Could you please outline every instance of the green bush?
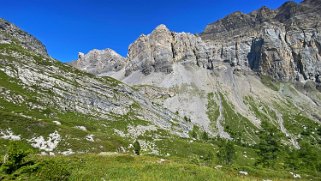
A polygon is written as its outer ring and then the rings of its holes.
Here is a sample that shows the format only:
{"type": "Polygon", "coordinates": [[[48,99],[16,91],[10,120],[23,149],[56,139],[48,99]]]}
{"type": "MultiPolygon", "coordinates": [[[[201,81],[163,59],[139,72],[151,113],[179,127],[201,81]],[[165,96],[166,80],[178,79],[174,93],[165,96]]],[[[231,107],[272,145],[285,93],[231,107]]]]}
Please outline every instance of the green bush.
{"type": "Polygon", "coordinates": [[[202,139],[205,141],[207,141],[209,138],[208,134],[205,130],[202,134],[202,139]]]}
{"type": "Polygon", "coordinates": [[[25,166],[34,164],[34,163],[30,161],[26,161],[25,159],[30,153],[30,151],[27,151],[19,148],[17,143],[13,142],[9,144],[9,146],[6,154],[3,159],[4,161],[0,168],[1,172],[5,173],[6,174],[11,174],[13,173],[22,167],[25,166]]]}
{"type": "Polygon", "coordinates": [[[48,161],[43,161],[41,164],[41,168],[36,174],[37,179],[41,180],[60,181],[68,180],[71,174],[67,165],[69,163],[63,163],[58,160],[46,160],[48,161]]]}

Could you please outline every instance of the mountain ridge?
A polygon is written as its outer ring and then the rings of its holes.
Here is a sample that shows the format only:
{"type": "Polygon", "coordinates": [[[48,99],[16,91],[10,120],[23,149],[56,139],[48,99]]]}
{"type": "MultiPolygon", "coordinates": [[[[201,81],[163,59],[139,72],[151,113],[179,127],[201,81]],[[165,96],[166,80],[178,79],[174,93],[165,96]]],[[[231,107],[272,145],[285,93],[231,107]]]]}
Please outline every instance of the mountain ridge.
{"type": "MultiPolygon", "coordinates": [[[[312,112],[307,112],[311,119],[319,120],[320,112],[316,111],[320,101],[320,92],[314,90],[320,89],[319,70],[320,57],[318,47],[320,40],[316,27],[309,32],[291,30],[287,30],[287,24],[293,20],[301,23],[303,18],[301,16],[302,12],[307,12],[304,16],[310,17],[319,6],[310,6],[316,1],[306,1],[299,4],[292,2],[287,2],[277,9],[273,10],[263,7],[248,14],[237,12],[231,14],[222,19],[208,25],[205,30],[200,36],[187,33],[178,33],[170,31],[165,25],[160,25],[147,35],[141,35],[137,40],[130,44],[126,64],[118,71],[108,71],[95,75],[102,76],[110,76],[137,88],[152,100],[171,110],[191,119],[193,123],[211,134],[227,138],[233,138],[223,126],[229,120],[219,116],[213,120],[209,114],[208,106],[212,100],[222,115],[228,107],[222,108],[222,99],[228,100],[235,112],[239,113],[249,125],[253,125],[258,129],[262,121],[268,119],[272,121],[277,118],[263,118],[254,111],[249,101],[250,98],[262,103],[278,115],[277,120],[282,133],[291,138],[290,142],[297,148],[299,147],[296,136],[290,134],[284,125],[285,121],[278,107],[275,103],[281,100],[285,101],[287,96],[298,100],[294,104],[300,110],[304,110],[300,102],[305,102],[311,106],[312,112]],[[216,99],[210,100],[208,96],[214,93],[216,99]],[[300,43],[302,34],[305,43],[300,43]]],[[[298,23],[297,27],[308,26],[316,23],[317,17],[302,25],[298,23]]]]}
{"type": "MultiPolygon", "coordinates": [[[[310,80],[315,82],[317,88],[320,88],[320,48],[320,37],[317,32],[320,27],[318,23],[321,17],[318,13],[320,9],[319,5],[313,6],[316,1],[305,1],[299,4],[291,1],[285,3],[276,10],[271,10],[266,7],[261,8],[248,14],[244,14],[240,12],[236,12],[208,25],[199,37],[191,34],[177,33],[173,32],[161,35],[157,26],[151,34],[151,40],[144,35],[140,36],[135,42],[130,45],[127,58],[127,62],[125,66],[125,76],[129,75],[132,70],[142,69],[145,74],[155,71],[162,71],[162,65],[166,72],[171,72],[171,63],[176,56],[187,59],[189,58],[196,59],[194,63],[210,69],[213,67],[213,61],[226,61],[233,65],[238,66],[243,69],[249,68],[258,73],[269,76],[275,80],[286,81],[294,81],[305,82],[310,80]],[[169,45],[162,44],[163,48],[153,47],[158,45],[149,42],[162,41],[162,38],[167,41],[171,41],[169,45]],[[136,44],[146,48],[133,48],[136,44]],[[305,30],[300,30],[300,28],[308,28],[305,30]],[[193,43],[198,45],[193,48],[193,43]],[[170,33],[174,35],[171,39],[170,33]],[[136,61],[138,55],[140,60],[136,61]],[[156,36],[163,36],[161,39],[156,36]],[[229,24],[234,25],[229,28],[229,24]],[[288,28],[291,23],[291,29],[288,28]],[[307,21],[304,19],[312,19],[307,21]],[[163,38],[170,38],[166,40],[163,38]]],[[[101,72],[110,75],[109,71],[101,72]]],[[[170,31],[165,26],[166,31],[170,31]]]]}

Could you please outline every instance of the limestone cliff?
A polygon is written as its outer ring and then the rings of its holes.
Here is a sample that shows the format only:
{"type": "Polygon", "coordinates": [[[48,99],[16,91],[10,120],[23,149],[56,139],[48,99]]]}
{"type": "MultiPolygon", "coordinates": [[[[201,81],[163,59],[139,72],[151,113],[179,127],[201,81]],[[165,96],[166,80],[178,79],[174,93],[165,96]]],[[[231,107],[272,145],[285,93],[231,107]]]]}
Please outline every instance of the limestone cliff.
{"type": "Polygon", "coordinates": [[[214,55],[220,59],[232,62],[242,66],[248,66],[253,70],[270,76],[275,79],[287,81],[297,80],[302,81],[311,80],[320,83],[321,61],[320,53],[321,37],[320,32],[321,26],[320,22],[321,0],[306,0],[299,4],[292,2],[288,2],[284,4],[279,8],[275,10],[271,10],[265,7],[247,14],[237,12],[226,17],[214,23],[209,24],[201,35],[202,39],[208,43],[215,50],[214,55]]]}

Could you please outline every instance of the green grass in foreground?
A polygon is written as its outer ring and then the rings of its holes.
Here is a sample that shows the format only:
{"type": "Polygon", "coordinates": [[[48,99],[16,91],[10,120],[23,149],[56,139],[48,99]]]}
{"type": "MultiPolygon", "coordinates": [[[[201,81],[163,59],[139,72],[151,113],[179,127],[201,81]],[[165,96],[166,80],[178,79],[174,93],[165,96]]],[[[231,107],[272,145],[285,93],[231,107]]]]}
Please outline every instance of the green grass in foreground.
{"type": "MultiPolygon", "coordinates": [[[[20,173],[16,179],[19,180],[157,180],[216,180],[220,181],[255,180],[269,179],[276,180],[290,180],[291,176],[288,172],[267,170],[259,170],[253,171],[254,175],[242,176],[237,169],[230,167],[223,167],[219,169],[212,167],[188,163],[183,160],[165,159],[161,161],[161,158],[157,157],[144,156],[122,155],[103,156],[90,154],[86,154],[82,155],[47,157],[34,155],[28,158],[40,163],[36,166],[38,170],[34,172],[20,173]],[[283,174],[283,178],[279,176],[283,174]]],[[[5,181],[7,179],[12,179],[12,177],[3,177],[5,181]]]]}

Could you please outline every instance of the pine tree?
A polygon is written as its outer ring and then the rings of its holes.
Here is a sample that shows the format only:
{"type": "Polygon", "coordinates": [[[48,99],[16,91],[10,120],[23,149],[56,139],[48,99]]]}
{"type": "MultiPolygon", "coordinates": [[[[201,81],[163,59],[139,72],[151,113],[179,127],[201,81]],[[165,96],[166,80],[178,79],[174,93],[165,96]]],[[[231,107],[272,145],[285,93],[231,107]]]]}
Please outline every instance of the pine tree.
{"type": "Polygon", "coordinates": [[[140,154],[141,147],[138,141],[136,140],[133,145],[135,154],[137,155],[141,155],[140,154]]]}
{"type": "Polygon", "coordinates": [[[208,134],[205,130],[202,135],[202,139],[205,141],[207,141],[209,139],[208,134]]]}

